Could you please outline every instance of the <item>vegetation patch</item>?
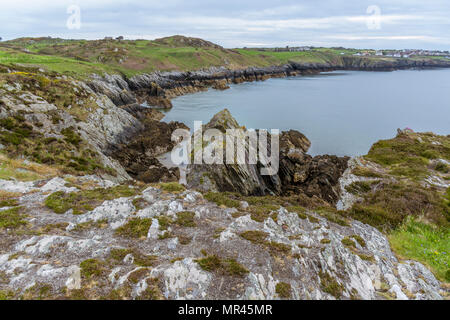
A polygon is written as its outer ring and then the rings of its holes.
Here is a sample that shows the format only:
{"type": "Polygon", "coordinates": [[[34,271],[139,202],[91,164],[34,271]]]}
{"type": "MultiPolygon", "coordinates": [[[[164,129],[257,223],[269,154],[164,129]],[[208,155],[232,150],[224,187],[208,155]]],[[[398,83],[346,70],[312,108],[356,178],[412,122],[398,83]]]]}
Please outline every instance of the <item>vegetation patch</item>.
{"type": "Polygon", "coordinates": [[[144,238],[147,236],[149,228],[151,227],[152,223],[152,219],[148,218],[141,219],[139,218],[134,218],[130,220],[126,223],[126,224],[120,227],[116,230],[116,234],[125,237],[135,238],[137,239],[144,238]]]}
{"type": "Polygon", "coordinates": [[[450,233],[448,228],[432,226],[413,218],[408,218],[403,225],[392,233],[389,237],[390,243],[394,251],[401,256],[416,260],[428,266],[441,281],[450,282],[450,233]]]}
{"type": "Polygon", "coordinates": [[[364,194],[371,191],[372,187],[373,184],[378,182],[360,181],[356,181],[351,184],[345,187],[346,191],[352,194],[357,195],[364,194]]]}
{"type": "Polygon", "coordinates": [[[134,249],[127,249],[113,248],[110,252],[110,257],[114,260],[120,262],[122,262],[126,256],[130,254],[133,256],[134,260],[134,264],[141,267],[149,267],[154,266],[158,259],[157,256],[152,255],[148,255],[142,254],[139,250],[132,248],[134,249]]]}
{"type": "Polygon", "coordinates": [[[194,220],[195,214],[194,212],[185,211],[183,212],[179,212],[177,213],[177,217],[176,224],[183,227],[196,227],[196,224],[194,220]]]}
{"type": "Polygon", "coordinates": [[[365,158],[388,168],[390,174],[401,177],[406,177],[416,181],[420,181],[428,175],[428,171],[427,167],[430,159],[450,159],[450,138],[431,134],[402,133],[393,139],[380,141],[374,144],[368,154],[365,158]]]}
{"type": "Polygon", "coordinates": [[[17,199],[9,199],[7,200],[1,200],[0,203],[0,208],[8,207],[12,207],[20,205],[19,204],[17,199]]]}
{"type": "Polygon", "coordinates": [[[242,277],[250,272],[234,259],[222,259],[216,255],[209,255],[204,258],[196,260],[196,261],[203,270],[211,272],[216,272],[227,275],[231,276],[235,276],[242,277]]]}
{"type": "Polygon", "coordinates": [[[122,197],[129,197],[134,196],[137,192],[137,190],[128,186],[118,186],[105,189],[101,188],[92,190],[83,190],[79,192],[66,193],[62,191],[55,192],[46,198],[45,203],[46,206],[58,214],[62,214],[71,209],[75,215],[83,214],[94,209],[96,206],[100,205],[103,201],[116,199],[122,197]]]}
{"type": "Polygon", "coordinates": [[[0,229],[16,229],[27,224],[27,222],[25,219],[26,215],[22,213],[21,214],[22,208],[20,207],[15,207],[13,208],[12,208],[0,211],[0,229]]]}
{"type": "Polygon", "coordinates": [[[19,114],[1,120],[3,125],[0,131],[0,141],[4,146],[3,151],[9,159],[15,159],[19,157],[24,157],[29,160],[41,165],[29,165],[24,168],[26,172],[16,170],[10,165],[17,165],[20,160],[14,160],[15,163],[10,161],[3,165],[0,171],[0,176],[4,176],[11,175],[11,178],[15,176],[22,180],[35,180],[42,176],[43,171],[48,171],[46,175],[56,175],[57,168],[64,173],[73,174],[93,174],[100,173],[115,174],[111,168],[106,168],[102,165],[97,152],[91,150],[90,146],[79,138],[73,129],[64,129],[62,133],[64,139],[47,138],[41,133],[35,130],[31,124],[27,122],[23,116],[19,114]],[[51,165],[54,169],[48,169],[51,165]],[[41,171],[41,173],[35,171],[41,171]]]}
{"type": "Polygon", "coordinates": [[[450,219],[450,207],[445,204],[445,201],[440,191],[434,188],[425,188],[415,183],[397,182],[399,183],[388,183],[383,185],[375,191],[365,195],[363,203],[358,203],[353,206],[351,210],[347,213],[350,217],[378,228],[384,231],[390,231],[401,225],[408,216],[423,217],[437,225],[442,226],[448,226],[450,219]]]}
{"type": "Polygon", "coordinates": [[[155,278],[146,279],[147,288],[144,291],[137,299],[140,300],[144,300],[148,301],[155,300],[163,300],[164,298],[160,288],[160,279],[156,278],[155,278]]]}
{"type": "Polygon", "coordinates": [[[363,177],[372,178],[382,178],[383,176],[383,175],[369,168],[365,167],[355,167],[357,168],[353,169],[352,174],[363,177]]]}
{"type": "Polygon", "coordinates": [[[80,263],[81,274],[83,278],[88,279],[90,279],[94,277],[98,277],[103,275],[107,270],[104,262],[97,259],[88,259],[80,263]]]}
{"type": "Polygon", "coordinates": [[[276,292],[280,298],[287,299],[291,298],[291,285],[288,283],[282,282],[278,282],[276,286],[276,292]]]}
{"type": "Polygon", "coordinates": [[[230,198],[227,193],[219,193],[209,192],[204,195],[205,200],[216,203],[219,206],[223,206],[231,208],[239,208],[240,206],[240,201],[236,200],[230,198]]]}
{"type": "Polygon", "coordinates": [[[175,193],[180,193],[186,190],[184,186],[178,183],[174,182],[169,182],[171,183],[161,183],[160,186],[161,189],[166,192],[175,193]]]}
{"type": "Polygon", "coordinates": [[[319,271],[319,275],[321,286],[322,291],[328,293],[333,296],[337,299],[341,298],[344,288],[341,284],[337,282],[338,281],[327,272],[319,271]]]}

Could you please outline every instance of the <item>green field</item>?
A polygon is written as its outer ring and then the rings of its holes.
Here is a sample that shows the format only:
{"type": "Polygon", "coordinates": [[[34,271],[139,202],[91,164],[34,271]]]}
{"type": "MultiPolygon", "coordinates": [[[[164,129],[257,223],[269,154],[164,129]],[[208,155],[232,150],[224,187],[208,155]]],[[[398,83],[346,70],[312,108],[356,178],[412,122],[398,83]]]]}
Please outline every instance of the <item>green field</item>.
{"type": "Polygon", "coordinates": [[[26,66],[38,66],[50,71],[66,74],[77,77],[84,77],[94,73],[119,73],[128,76],[156,71],[189,71],[216,66],[225,66],[231,69],[239,69],[253,66],[262,67],[285,64],[291,61],[309,63],[336,63],[340,61],[343,55],[350,55],[358,51],[350,49],[338,49],[318,48],[305,52],[285,52],[265,51],[254,49],[225,49],[204,40],[179,36],[153,40],[125,40],[121,41],[111,40],[69,40],[49,38],[23,38],[0,43],[0,64],[7,65],[20,64],[26,66]]]}

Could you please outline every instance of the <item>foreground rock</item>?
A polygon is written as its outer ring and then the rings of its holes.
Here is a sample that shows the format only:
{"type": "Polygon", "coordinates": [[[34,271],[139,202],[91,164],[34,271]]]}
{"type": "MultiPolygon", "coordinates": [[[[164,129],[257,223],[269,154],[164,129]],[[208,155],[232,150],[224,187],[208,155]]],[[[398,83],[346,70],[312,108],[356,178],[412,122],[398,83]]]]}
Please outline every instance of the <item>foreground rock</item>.
{"type": "Polygon", "coordinates": [[[444,292],[431,272],[418,262],[400,261],[392,254],[387,238],[373,227],[351,220],[337,224],[312,211],[295,210],[280,208],[262,222],[252,220],[250,212],[222,207],[203,199],[201,194],[191,191],[168,192],[158,188],[146,187],[135,188],[133,196],[105,201],[83,215],[56,214],[43,205],[49,190],[73,192],[85,185],[84,181],[91,179],[93,188],[110,187],[115,184],[96,178],[88,177],[73,182],[71,189],[67,189],[57,178],[46,183],[37,182],[22,189],[18,188],[21,218],[25,224],[0,228],[0,293],[7,298],[120,299],[441,299],[444,292]]]}
{"type": "MultiPolygon", "coordinates": [[[[272,175],[262,175],[260,170],[263,166],[260,161],[257,165],[249,164],[198,165],[194,164],[188,166],[187,180],[190,187],[206,191],[223,191],[236,192],[245,195],[281,194],[285,195],[302,193],[310,197],[316,197],[333,204],[338,201],[340,194],[339,179],[347,168],[348,157],[322,156],[312,157],[306,153],[310,146],[310,141],[302,134],[294,130],[287,132],[282,132],[280,136],[280,165],[278,174],[272,175]]],[[[226,109],[213,117],[211,121],[205,126],[204,130],[211,129],[217,129],[225,133],[227,129],[237,129],[241,128],[237,122],[226,109]]],[[[246,160],[248,159],[251,147],[247,143],[245,153],[246,160]]],[[[244,133],[236,137],[241,143],[246,138],[244,133]]]]}

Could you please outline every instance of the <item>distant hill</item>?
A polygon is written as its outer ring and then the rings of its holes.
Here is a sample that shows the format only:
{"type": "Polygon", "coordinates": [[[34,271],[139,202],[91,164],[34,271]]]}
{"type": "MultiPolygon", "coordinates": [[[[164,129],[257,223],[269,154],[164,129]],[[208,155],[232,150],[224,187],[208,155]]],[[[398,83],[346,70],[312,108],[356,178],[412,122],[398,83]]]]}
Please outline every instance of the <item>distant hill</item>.
{"type": "MultiPolygon", "coordinates": [[[[264,67],[280,65],[292,62],[303,64],[318,64],[338,66],[342,65],[344,57],[351,57],[357,50],[342,49],[336,48],[314,48],[308,51],[283,51],[252,49],[227,49],[211,42],[201,39],[176,35],[154,40],[118,40],[110,37],[100,40],[69,40],[58,38],[43,37],[37,38],[25,37],[0,43],[0,64],[6,65],[19,64],[27,66],[35,66],[80,78],[83,78],[93,73],[101,74],[106,73],[130,76],[157,71],[190,71],[213,67],[226,67],[230,69],[242,69],[250,67],[264,67]]],[[[357,57],[366,65],[376,64],[380,62],[393,62],[394,58],[369,56],[371,57],[357,57]]]]}

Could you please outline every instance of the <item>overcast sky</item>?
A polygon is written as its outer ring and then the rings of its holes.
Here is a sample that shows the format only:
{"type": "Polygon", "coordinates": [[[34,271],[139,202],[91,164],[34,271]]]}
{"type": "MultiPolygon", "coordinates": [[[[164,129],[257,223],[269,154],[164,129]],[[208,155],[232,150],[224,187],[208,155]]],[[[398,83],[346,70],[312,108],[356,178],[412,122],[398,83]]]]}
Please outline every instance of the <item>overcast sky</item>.
{"type": "Polygon", "coordinates": [[[27,36],[50,36],[54,37],[96,39],[108,36],[124,36],[131,39],[142,38],[149,39],[178,34],[203,38],[227,47],[283,46],[288,45],[340,46],[362,48],[405,48],[450,49],[450,0],[306,0],[300,1],[282,0],[229,0],[225,1],[203,0],[143,0],[0,0],[0,35],[4,40],[27,36]],[[69,20],[70,29],[66,24],[70,16],[67,9],[75,4],[80,10],[80,24],[77,30],[77,19],[69,20]]]}

